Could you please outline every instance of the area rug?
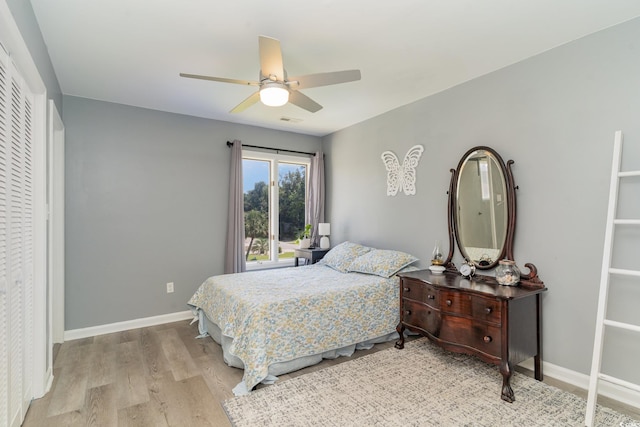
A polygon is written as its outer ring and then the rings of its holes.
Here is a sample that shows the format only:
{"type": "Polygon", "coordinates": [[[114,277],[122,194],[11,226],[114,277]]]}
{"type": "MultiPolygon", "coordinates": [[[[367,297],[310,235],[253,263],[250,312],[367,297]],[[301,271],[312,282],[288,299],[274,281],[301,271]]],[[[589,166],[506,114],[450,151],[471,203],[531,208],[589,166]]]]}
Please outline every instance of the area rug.
{"type": "MultiPolygon", "coordinates": [[[[586,408],[585,399],[535,380],[517,372],[511,377],[516,399],[514,403],[503,402],[500,397],[502,378],[496,366],[485,363],[471,356],[456,354],[442,350],[424,338],[408,342],[403,350],[390,348],[324,369],[295,377],[255,391],[248,395],[225,400],[223,406],[232,425],[236,427],[255,426],[503,426],[583,426],[586,408]]],[[[596,414],[596,426],[640,426],[640,422],[610,409],[598,406],[596,414]]]]}

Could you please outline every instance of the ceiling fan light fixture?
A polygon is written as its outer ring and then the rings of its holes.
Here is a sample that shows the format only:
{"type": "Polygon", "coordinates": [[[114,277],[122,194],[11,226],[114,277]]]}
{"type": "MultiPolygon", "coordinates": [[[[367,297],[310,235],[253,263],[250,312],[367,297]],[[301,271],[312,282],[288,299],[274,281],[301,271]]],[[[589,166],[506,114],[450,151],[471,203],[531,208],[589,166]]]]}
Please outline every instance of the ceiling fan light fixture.
{"type": "Polygon", "coordinates": [[[281,83],[274,82],[272,83],[265,83],[260,90],[260,99],[262,103],[268,106],[276,107],[284,105],[288,102],[289,98],[289,92],[287,88],[281,83]]]}

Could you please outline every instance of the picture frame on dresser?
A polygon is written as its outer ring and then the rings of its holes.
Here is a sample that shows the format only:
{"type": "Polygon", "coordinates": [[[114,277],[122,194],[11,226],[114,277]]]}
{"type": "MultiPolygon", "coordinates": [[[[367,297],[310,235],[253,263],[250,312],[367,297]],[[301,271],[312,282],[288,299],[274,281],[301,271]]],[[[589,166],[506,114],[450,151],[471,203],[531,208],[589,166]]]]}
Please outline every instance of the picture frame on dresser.
{"type": "Polygon", "coordinates": [[[513,159],[505,163],[496,151],[486,146],[477,146],[467,151],[462,157],[456,169],[452,169],[447,209],[448,215],[449,252],[444,264],[446,268],[442,274],[427,269],[400,274],[400,320],[397,329],[400,336],[395,348],[404,349],[405,329],[420,334],[449,351],[473,355],[488,363],[497,365],[502,376],[501,399],[511,403],[516,399],[510,382],[514,366],[530,358],[534,358],[534,376],[539,382],[543,380],[542,359],[542,294],[548,290],[539,278],[536,266],[528,262],[524,266],[528,271],[521,273],[518,281],[509,286],[499,284],[494,276],[474,273],[495,269],[504,259],[515,262],[513,248],[516,223],[516,189],[511,168],[513,159]],[[474,266],[459,271],[453,262],[456,245],[466,265],[474,266]]]}

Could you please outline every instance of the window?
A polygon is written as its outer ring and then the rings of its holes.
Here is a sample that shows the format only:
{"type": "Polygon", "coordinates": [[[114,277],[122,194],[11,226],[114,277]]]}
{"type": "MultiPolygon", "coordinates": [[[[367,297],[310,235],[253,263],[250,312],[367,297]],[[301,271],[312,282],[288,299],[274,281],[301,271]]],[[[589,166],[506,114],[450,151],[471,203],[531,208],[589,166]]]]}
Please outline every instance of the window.
{"type": "Polygon", "coordinates": [[[259,152],[243,151],[243,178],[245,237],[245,251],[248,269],[279,265],[293,265],[294,250],[297,245],[297,241],[305,227],[305,210],[306,192],[310,162],[309,158],[259,152]]]}

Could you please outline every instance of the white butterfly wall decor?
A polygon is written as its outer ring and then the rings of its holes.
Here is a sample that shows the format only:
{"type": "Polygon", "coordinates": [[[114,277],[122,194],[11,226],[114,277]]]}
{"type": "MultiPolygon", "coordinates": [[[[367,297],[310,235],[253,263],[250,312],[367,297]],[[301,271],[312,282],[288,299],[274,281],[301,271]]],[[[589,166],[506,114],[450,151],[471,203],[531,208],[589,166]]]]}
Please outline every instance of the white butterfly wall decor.
{"type": "Polygon", "coordinates": [[[398,158],[392,151],[386,151],[382,153],[381,157],[385,165],[387,172],[387,196],[395,196],[399,190],[404,192],[407,195],[416,195],[416,168],[424,150],[423,146],[417,145],[410,148],[405,157],[401,165],[398,158]]]}

